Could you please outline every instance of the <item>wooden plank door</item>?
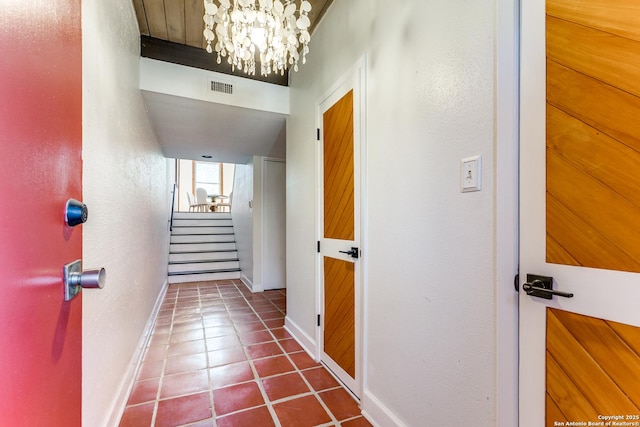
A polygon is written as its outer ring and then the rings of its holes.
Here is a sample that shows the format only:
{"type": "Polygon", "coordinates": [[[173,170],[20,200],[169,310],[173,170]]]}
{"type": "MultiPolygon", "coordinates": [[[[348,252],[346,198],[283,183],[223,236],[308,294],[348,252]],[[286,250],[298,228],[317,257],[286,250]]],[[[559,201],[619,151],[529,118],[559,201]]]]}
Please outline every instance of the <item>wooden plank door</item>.
{"type": "Polygon", "coordinates": [[[360,247],[355,241],[354,204],[353,125],[353,92],[350,91],[323,114],[324,139],[323,143],[324,163],[324,243],[327,251],[323,261],[324,277],[324,323],[323,346],[325,358],[336,363],[332,370],[349,375],[347,382],[355,378],[355,259],[349,256],[341,256],[340,251],[349,251],[351,247],[360,247]],[[330,244],[329,239],[335,241],[330,244]]]}
{"type": "Polygon", "coordinates": [[[527,283],[540,286],[530,274],[552,277],[553,289],[573,294],[572,298],[560,296],[544,299],[520,291],[520,403],[519,407],[520,427],[580,425],[640,425],[640,396],[637,385],[640,379],[640,311],[638,307],[640,296],[640,180],[635,171],[640,165],[640,4],[631,0],[543,0],[522,1],[520,213],[520,287],[527,283]]]}
{"type": "Polygon", "coordinates": [[[82,83],[81,18],[80,0],[0,1],[0,28],[4,29],[0,42],[0,197],[2,205],[0,222],[0,426],[81,426],[82,296],[68,302],[64,302],[63,265],[81,258],[82,227],[68,228],[64,222],[64,206],[69,198],[82,199],[82,83]]]}
{"type": "Polygon", "coordinates": [[[334,90],[319,106],[321,143],[320,162],[321,173],[320,216],[320,254],[319,266],[322,273],[322,305],[319,326],[321,330],[321,361],[358,397],[361,391],[360,364],[360,349],[361,329],[359,300],[361,292],[361,281],[360,178],[360,111],[358,79],[353,77],[334,90]]]}

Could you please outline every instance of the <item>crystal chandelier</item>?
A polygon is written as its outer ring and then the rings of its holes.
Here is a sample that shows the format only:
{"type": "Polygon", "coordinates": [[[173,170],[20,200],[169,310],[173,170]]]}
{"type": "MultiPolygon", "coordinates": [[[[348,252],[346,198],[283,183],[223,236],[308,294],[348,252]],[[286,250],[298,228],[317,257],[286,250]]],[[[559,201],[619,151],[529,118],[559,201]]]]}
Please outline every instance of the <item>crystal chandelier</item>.
{"type": "Polygon", "coordinates": [[[204,0],[205,13],[203,17],[205,23],[204,36],[207,43],[206,52],[217,51],[217,63],[221,64],[221,57],[226,57],[233,70],[240,69],[251,75],[255,75],[257,50],[259,54],[261,75],[279,72],[282,76],[290,66],[297,72],[301,46],[302,63],[306,63],[306,55],[309,51],[308,44],[310,40],[309,28],[311,24],[308,15],[312,7],[308,0],[302,0],[298,8],[295,0],[233,0],[233,7],[230,0],[219,0],[219,5],[214,4],[213,0],[204,0]],[[213,49],[212,44],[217,36],[213,49]]]}

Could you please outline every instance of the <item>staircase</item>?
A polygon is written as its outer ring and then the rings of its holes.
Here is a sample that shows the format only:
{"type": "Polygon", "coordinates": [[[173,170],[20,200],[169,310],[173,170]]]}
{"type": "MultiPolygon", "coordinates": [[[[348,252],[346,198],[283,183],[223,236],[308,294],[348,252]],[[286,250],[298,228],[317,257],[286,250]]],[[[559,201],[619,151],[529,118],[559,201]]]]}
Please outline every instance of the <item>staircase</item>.
{"type": "Polygon", "coordinates": [[[170,244],[168,272],[168,284],[240,278],[240,269],[232,221],[230,213],[210,213],[176,212],[174,216],[170,244]]]}

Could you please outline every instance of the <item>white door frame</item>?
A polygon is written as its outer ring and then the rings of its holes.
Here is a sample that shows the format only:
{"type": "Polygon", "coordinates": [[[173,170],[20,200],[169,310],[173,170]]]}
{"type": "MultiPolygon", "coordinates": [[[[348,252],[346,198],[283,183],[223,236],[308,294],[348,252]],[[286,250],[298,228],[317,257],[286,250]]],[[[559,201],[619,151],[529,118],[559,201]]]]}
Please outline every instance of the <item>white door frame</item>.
{"type": "Polygon", "coordinates": [[[520,11],[520,1],[504,0],[497,0],[496,79],[496,169],[495,173],[496,189],[496,304],[496,407],[497,427],[512,427],[518,425],[518,297],[513,284],[518,269],[519,251],[519,225],[518,221],[519,185],[519,101],[520,11]]]}
{"type": "MultiPolygon", "coordinates": [[[[365,312],[366,277],[366,199],[366,56],[362,56],[340,79],[335,82],[316,103],[316,126],[318,130],[318,143],[316,147],[316,234],[318,243],[323,239],[324,229],[323,196],[324,198],[323,154],[320,131],[322,127],[323,117],[322,105],[331,100],[335,103],[346,93],[342,91],[346,86],[350,86],[354,92],[353,100],[354,126],[354,140],[359,149],[353,152],[358,157],[360,165],[354,171],[354,190],[360,194],[359,213],[354,219],[356,241],[361,252],[360,257],[355,264],[355,343],[356,378],[354,382],[346,385],[358,398],[362,397],[364,373],[363,368],[367,362],[364,350],[366,331],[365,312]]],[[[324,298],[323,255],[318,251],[316,258],[316,306],[317,313],[323,320],[324,316],[324,298]]],[[[324,330],[322,320],[316,329],[316,350],[315,357],[317,361],[321,361],[324,350],[324,330]]]]}

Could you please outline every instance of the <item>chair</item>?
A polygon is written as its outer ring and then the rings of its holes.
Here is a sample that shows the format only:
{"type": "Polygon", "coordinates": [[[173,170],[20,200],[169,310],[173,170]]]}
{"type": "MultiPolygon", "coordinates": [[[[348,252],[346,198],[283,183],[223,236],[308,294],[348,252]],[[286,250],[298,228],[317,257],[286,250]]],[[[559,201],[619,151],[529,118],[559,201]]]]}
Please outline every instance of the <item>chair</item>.
{"type": "Polygon", "coordinates": [[[214,206],[206,199],[208,199],[207,192],[204,188],[197,188],[196,191],[196,203],[198,207],[198,211],[205,212],[207,212],[211,206],[214,206]]]}
{"type": "Polygon", "coordinates": [[[189,212],[198,210],[198,205],[195,198],[193,194],[187,191],[187,193],[186,191],[189,207],[189,212]]]}
{"type": "Polygon", "coordinates": [[[233,192],[232,191],[229,195],[229,201],[225,203],[226,202],[219,202],[215,204],[215,207],[218,208],[223,208],[228,207],[229,209],[229,213],[231,210],[231,205],[233,192]]]}

